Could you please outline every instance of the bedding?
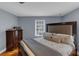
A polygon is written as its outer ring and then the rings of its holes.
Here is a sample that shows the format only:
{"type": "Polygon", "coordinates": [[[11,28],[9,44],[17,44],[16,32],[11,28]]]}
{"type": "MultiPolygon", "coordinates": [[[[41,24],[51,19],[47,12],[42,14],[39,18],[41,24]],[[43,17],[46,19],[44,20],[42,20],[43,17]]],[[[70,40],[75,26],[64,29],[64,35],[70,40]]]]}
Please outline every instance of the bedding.
{"type": "Polygon", "coordinates": [[[71,35],[64,34],[54,33],[45,32],[43,35],[44,39],[46,39],[50,41],[52,41],[58,43],[71,44],[69,45],[74,46],[74,37],[71,35]]]}
{"type": "Polygon", "coordinates": [[[44,45],[39,43],[36,41],[32,39],[25,39],[27,40],[22,40],[20,43],[20,44],[23,48],[23,49],[26,53],[27,54],[30,56],[35,56],[33,55],[38,56],[62,56],[61,53],[60,53],[53,49],[51,49],[48,47],[44,45]]]}
{"type": "Polygon", "coordinates": [[[71,46],[70,44],[66,44],[53,42],[46,40],[43,38],[34,38],[35,41],[40,43],[41,44],[46,46],[52,49],[53,50],[57,51],[58,52],[62,54],[60,55],[66,56],[70,55],[73,49],[75,49],[75,46],[71,46]]]}

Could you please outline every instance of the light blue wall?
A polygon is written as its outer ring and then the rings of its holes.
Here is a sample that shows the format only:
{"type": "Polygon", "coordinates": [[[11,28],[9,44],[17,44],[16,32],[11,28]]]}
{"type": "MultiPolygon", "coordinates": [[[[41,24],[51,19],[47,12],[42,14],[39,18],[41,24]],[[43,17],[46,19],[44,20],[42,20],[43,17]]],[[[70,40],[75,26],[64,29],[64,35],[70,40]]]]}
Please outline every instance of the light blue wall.
{"type": "Polygon", "coordinates": [[[28,39],[34,37],[35,31],[35,20],[36,20],[40,19],[41,21],[41,19],[46,21],[46,25],[48,23],[54,23],[61,22],[61,17],[54,17],[50,16],[46,17],[41,16],[39,17],[19,17],[18,20],[19,27],[20,25],[23,29],[24,33],[24,39],[28,39]]]}
{"type": "Polygon", "coordinates": [[[79,9],[77,9],[73,11],[64,16],[62,21],[64,22],[67,21],[77,21],[77,42],[79,42],[79,9]]]}
{"type": "Polygon", "coordinates": [[[13,15],[7,12],[0,9],[0,51],[4,49],[5,47],[6,49],[6,40],[5,33],[6,29],[10,28],[17,25],[17,20],[16,16],[13,15]]]}
{"type": "Polygon", "coordinates": [[[77,21],[77,42],[79,42],[79,9],[77,9],[69,13],[64,16],[59,17],[55,17],[51,16],[45,17],[41,16],[43,17],[19,17],[18,20],[19,26],[23,26],[22,27],[24,31],[24,39],[28,38],[32,38],[30,37],[34,36],[34,27],[35,29],[34,24],[35,19],[42,19],[46,20],[46,23],[50,23],[63,22],[76,21],[77,21]]]}
{"type": "Polygon", "coordinates": [[[22,25],[22,27],[24,31],[24,39],[28,38],[32,38],[30,37],[34,36],[35,32],[34,34],[34,27],[35,29],[34,24],[35,19],[42,19],[46,20],[46,23],[50,23],[63,22],[76,21],[77,21],[77,42],[79,42],[79,25],[78,27],[79,23],[79,9],[77,9],[69,13],[64,16],[60,17],[51,17],[53,16],[43,17],[44,16],[40,17],[19,17],[18,22],[21,27],[22,25]]]}

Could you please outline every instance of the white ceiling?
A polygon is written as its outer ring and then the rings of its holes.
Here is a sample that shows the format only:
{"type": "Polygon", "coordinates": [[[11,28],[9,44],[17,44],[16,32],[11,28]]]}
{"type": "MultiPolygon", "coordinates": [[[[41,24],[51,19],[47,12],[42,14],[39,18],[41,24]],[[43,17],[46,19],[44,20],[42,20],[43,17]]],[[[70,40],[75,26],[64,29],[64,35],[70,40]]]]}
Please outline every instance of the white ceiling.
{"type": "Polygon", "coordinates": [[[62,16],[78,8],[79,8],[79,3],[77,2],[25,2],[24,4],[20,4],[17,2],[0,2],[0,8],[13,14],[17,16],[21,16],[19,17],[26,16],[62,16]]]}

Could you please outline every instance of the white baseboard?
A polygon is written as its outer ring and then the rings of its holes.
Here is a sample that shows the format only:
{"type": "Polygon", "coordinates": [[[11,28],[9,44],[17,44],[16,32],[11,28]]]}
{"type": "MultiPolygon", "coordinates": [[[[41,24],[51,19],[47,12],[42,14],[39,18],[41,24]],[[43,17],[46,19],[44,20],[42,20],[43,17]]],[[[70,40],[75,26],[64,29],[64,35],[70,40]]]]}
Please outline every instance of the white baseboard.
{"type": "Polygon", "coordinates": [[[0,54],[6,51],[6,48],[4,48],[4,49],[0,51],[0,54]]]}

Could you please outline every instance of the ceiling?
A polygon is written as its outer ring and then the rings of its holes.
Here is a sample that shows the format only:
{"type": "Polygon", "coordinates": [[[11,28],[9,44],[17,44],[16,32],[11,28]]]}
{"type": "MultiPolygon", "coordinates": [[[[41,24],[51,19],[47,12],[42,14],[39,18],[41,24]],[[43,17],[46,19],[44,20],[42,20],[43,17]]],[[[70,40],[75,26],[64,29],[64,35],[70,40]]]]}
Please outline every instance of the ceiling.
{"type": "Polygon", "coordinates": [[[21,4],[17,2],[0,2],[0,8],[13,14],[20,17],[29,16],[62,16],[78,8],[79,8],[79,3],[77,2],[26,2],[23,4],[21,4]]]}

